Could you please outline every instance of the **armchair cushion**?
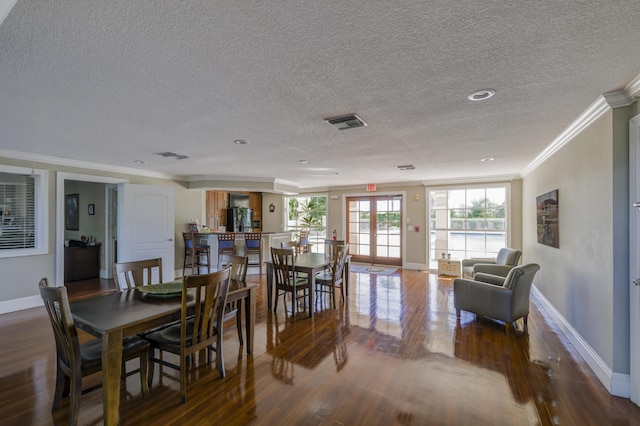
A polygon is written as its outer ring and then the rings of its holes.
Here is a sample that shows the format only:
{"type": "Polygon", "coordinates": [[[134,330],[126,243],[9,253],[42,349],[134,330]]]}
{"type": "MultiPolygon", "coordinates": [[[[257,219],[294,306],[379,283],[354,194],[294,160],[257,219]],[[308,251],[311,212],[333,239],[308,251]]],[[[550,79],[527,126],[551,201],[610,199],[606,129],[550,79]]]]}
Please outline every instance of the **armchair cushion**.
{"type": "Polygon", "coordinates": [[[478,281],[495,285],[500,286],[504,286],[505,279],[506,278],[501,276],[484,273],[476,273],[473,277],[473,281],[478,281]]]}
{"type": "Polygon", "coordinates": [[[487,273],[506,277],[511,268],[517,265],[522,254],[520,250],[509,248],[502,248],[499,251],[495,259],[491,258],[477,258],[465,259],[462,261],[463,277],[471,278],[478,272],[487,273]]]}

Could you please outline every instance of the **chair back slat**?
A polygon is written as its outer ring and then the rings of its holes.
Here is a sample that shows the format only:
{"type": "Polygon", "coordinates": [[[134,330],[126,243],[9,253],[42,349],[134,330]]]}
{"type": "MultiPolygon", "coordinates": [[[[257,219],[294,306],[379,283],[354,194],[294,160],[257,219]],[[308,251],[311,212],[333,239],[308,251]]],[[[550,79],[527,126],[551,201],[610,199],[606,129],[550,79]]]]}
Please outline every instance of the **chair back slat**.
{"type": "Polygon", "coordinates": [[[162,272],[162,258],[155,259],[142,260],[136,261],[115,263],[113,268],[114,272],[114,279],[117,290],[121,291],[134,288],[138,286],[163,283],[162,272]],[[158,278],[154,281],[154,274],[158,278]]]}
{"type": "Polygon", "coordinates": [[[39,290],[52,326],[54,334],[58,359],[63,362],[68,374],[72,368],[76,368],[80,374],[82,362],[81,357],[80,345],[77,332],[70,309],[67,291],[66,287],[50,287],[47,278],[42,278],[39,283],[39,290]]]}
{"type": "Polygon", "coordinates": [[[229,286],[230,267],[210,274],[185,276],[184,281],[182,300],[181,323],[181,343],[184,354],[187,347],[192,351],[208,347],[215,342],[217,336],[215,332],[217,326],[222,324],[229,286]],[[188,318],[187,304],[189,300],[187,292],[191,289],[195,289],[194,296],[195,296],[194,313],[192,318],[188,318]],[[191,341],[186,341],[188,321],[193,321],[191,341]]]}
{"type": "Polygon", "coordinates": [[[335,252],[335,247],[339,245],[345,245],[345,241],[344,240],[340,240],[326,239],[325,242],[325,255],[333,259],[335,255],[334,250],[335,252]]]}
{"type": "Polygon", "coordinates": [[[224,253],[220,257],[220,261],[218,267],[219,270],[226,268],[230,268],[230,278],[236,280],[241,281],[245,281],[247,272],[248,262],[249,259],[248,256],[233,255],[224,253]]]}
{"type": "Polygon", "coordinates": [[[333,261],[334,259],[332,274],[333,272],[333,281],[334,285],[338,285],[342,283],[343,279],[343,273],[346,260],[348,252],[348,246],[344,245],[336,245],[334,249],[334,254],[333,261]]]}
{"type": "Polygon", "coordinates": [[[282,289],[295,287],[296,283],[295,262],[294,249],[285,249],[271,248],[272,261],[275,274],[275,280],[276,288],[282,289]]]}

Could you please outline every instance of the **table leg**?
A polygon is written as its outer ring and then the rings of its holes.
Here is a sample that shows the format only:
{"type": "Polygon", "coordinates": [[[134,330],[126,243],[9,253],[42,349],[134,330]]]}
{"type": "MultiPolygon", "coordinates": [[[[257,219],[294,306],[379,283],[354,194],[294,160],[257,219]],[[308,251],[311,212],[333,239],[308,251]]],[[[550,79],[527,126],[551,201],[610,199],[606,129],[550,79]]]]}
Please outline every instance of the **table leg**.
{"type": "Polygon", "coordinates": [[[273,278],[273,266],[271,263],[267,263],[267,296],[268,308],[272,308],[273,278]]]}
{"type": "Polygon", "coordinates": [[[345,265],[343,271],[343,284],[345,291],[345,297],[349,297],[349,277],[350,275],[349,270],[350,260],[348,257],[345,262],[345,265]]]}
{"type": "Polygon", "coordinates": [[[250,355],[253,353],[254,335],[255,324],[256,306],[256,288],[251,288],[249,296],[244,298],[245,308],[245,318],[247,354],[250,355]]]}
{"type": "Polygon", "coordinates": [[[309,310],[309,315],[310,317],[314,317],[315,305],[314,307],[315,287],[315,272],[309,272],[308,275],[308,281],[309,305],[310,303],[309,310]]]}
{"type": "Polygon", "coordinates": [[[105,425],[117,425],[119,422],[119,410],[122,358],[122,345],[123,335],[122,330],[116,330],[108,334],[102,336],[103,401],[103,413],[105,425]]]}

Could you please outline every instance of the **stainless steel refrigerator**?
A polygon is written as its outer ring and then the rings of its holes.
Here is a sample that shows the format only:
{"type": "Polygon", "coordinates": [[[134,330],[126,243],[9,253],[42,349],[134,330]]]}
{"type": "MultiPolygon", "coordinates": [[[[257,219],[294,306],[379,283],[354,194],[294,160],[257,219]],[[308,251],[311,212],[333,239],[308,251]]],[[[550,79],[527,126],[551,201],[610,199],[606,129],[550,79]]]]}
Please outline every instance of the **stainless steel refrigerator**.
{"type": "Polygon", "coordinates": [[[252,224],[253,220],[253,213],[252,209],[247,208],[243,207],[231,207],[227,209],[227,219],[226,232],[253,232],[253,228],[252,224]]]}

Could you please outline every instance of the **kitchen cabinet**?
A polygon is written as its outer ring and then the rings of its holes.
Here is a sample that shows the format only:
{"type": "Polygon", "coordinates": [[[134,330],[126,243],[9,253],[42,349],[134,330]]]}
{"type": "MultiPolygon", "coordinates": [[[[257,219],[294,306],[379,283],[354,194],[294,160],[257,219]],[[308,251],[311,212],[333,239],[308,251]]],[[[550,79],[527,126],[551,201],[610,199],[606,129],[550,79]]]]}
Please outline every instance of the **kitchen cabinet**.
{"type": "Polygon", "coordinates": [[[217,228],[219,226],[226,226],[226,209],[228,206],[228,192],[222,191],[206,191],[206,198],[207,225],[213,228],[217,228]]]}
{"type": "MultiPolygon", "coordinates": [[[[227,215],[226,210],[229,205],[229,192],[225,191],[206,191],[206,203],[207,225],[212,228],[217,228],[220,226],[226,226],[227,215]]],[[[250,207],[253,211],[253,221],[262,221],[262,193],[256,192],[233,192],[249,195],[249,201],[250,207]]]]}
{"type": "Polygon", "coordinates": [[[262,203],[262,193],[249,193],[250,201],[250,207],[253,211],[253,221],[261,221],[262,203]]]}

